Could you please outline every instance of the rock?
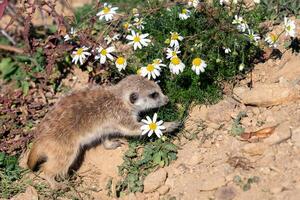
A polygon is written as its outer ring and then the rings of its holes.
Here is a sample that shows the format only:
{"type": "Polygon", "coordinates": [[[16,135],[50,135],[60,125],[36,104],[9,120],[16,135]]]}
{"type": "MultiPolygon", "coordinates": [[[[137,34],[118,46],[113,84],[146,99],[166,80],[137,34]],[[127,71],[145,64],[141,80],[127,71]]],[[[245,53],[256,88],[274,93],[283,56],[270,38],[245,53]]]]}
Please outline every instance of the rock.
{"type": "Polygon", "coordinates": [[[157,190],[160,195],[165,195],[170,189],[171,188],[167,185],[164,185],[162,186],[157,190]]]}
{"type": "Polygon", "coordinates": [[[281,186],[274,186],[276,187],[272,187],[271,186],[270,191],[272,194],[277,194],[281,192],[284,188],[281,186]]]}
{"type": "Polygon", "coordinates": [[[137,200],[137,199],[134,193],[129,193],[126,199],[129,200],[137,200]]]}
{"type": "Polygon", "coordinates": [[[237,102],[230,98],[227,98],[210,107],[207,114],[207,120],[216,124],[217,124],[230,121],[231,119],[232,112],[233,112],[237,102]]]}
{"type": "Polygon", "coordinates": [[[154,191],[160,187],[165,183],[167,177],[167,173],[166,170],[162,169],[160,169],[150,174],[145,178],[144,183],[144,191],[145,193],[149,193],[154,191]]]}
{"type": "Polygon", "coordinates": [[[263,143],[248,143],[250,144],[245,144],[242,149],[242,151],[248,154],[253,156],[258,155],[262,155],[265,151],[266,150],[268,145],[267,145],[263,143]]]}
{"type": "Polygon", "coordinates": [[[196,165],[201,162],[202,162],[203,158],[200,153],[201,152],[194,152],[193,154],[187,162],[188,165],[196,165]]]}
{"type": "Polygon", "coordinates": [[[228,186],[224,186],[220,188],[216,191],[215,196],[216,200],[230,200],[234,199],[234,198],[236,195],[236,190],[232,187],[228,186]]]}
{"type": "Polygon", "coordinates": [[[298,127],[292,130],[292,141],[295,146],[300,147],[300,127],[298,127]]]}
{"type": "Polygon", "coordinates": [[[147,194],[146,198],[147,196],[147,200],[159,200],[160,198],[159,197],[159,193],[158,192],[154,192],[154,193],[147,194]]]}
{"type": "Polygon", "coordinates": [[[280,144],[281,143],[285,141],[290,138],[291,138],[292,135],[289,124],[288,122],[285,122],[281,124],[275,129],[273,134],[269,137],[264,140],[264,143],[270,145],[280,144]]]}
{"type": "Polygon", "coordinates": [[[12,200],[38,200],[39,198],[38,199],[38,194],[35,188],[31,186],[29,186],[27,187],[25,192],[17,195],[18,196],[13,197],[12,200]]]}
{"type": "Polygon", "coordinates": [[[286,86],[283,86],[278,83],[265,84],[257,83],[256,83],[252,89],[245,87],[238,87],[234,89],[233,93],[235,98],[242,103],[246,105],[257,106],[264,106],[269,107],[267,106],[277,105],[296,100],[300,98],[299,88],[298,90],[295,85],[291,84],[286,86]]]}
{"type": "Polygon", "coordinates": [[[200,191],[210,191],[225,185],[226,183],[225,177],[221,176],[219,173],[215,173],[202,180],[199,180],[199,183],[202,183],[199,186],[200,191]]]}
{"type": "Polygon", "coordinates": [[[185,164],[181,163],[182,164],[179,164],[175,167],[174,172],[174,174],[179,175],[183,174],[190,170],[185,164]]]}
{"type": "Polygon", "coordinates": [[[283,78],[290,81],[297,80],[299,80],[300,74],[300,67],[299,69],[300,57],[298,56],[296,56],[292,59],[291,59],[282,66],[281,69],[274,74],[271,79],[274,80],[278,80],[281,78],[283,78]]]}

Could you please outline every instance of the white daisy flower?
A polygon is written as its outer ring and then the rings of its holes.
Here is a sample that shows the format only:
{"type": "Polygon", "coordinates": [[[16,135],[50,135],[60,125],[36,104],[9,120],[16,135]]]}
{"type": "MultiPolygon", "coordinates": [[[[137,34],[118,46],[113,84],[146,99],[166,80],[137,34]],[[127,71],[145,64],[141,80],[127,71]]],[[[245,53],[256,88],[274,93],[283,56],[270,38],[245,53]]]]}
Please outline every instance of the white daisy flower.
{"type": "Polygon", "coordinates": [[[111,7],[113,6],[106,3],[104,3],[104,6],[102,10],[95,15],[100,17],[99,18],[101,21],[103,18],[107,21],[111,21],[113,19],[113,15],[116,14],[116,10],[118,10],[118,7],[111,7]]]}
{"type": "Polygon", "coordinates": [[[141,34],[141,36],[138,32],[137,34],[133,29],[131,32],[132,35],[127,35],[126,39],[130,40],[132,41],[127,44],[132,45],[132,43],[135,51],[138,48],[142,49],[142,46],[148,46],[148,43],[152,42],[151,41],[150,39],[146,39],[147,35],[148,37],[149,35],[148,33],[144,34],[141,34]]]}
{"type": "Polygon", "coordinates": [[[260,36],[258,34],[254,34],[254,31],[250,29],[248,29],[248,34],[244,34],[249,37],[250,42],[256,43],[260,40],[260,36]]]}
{"type": "Polygon", "coordinates": [[[157,122],[157,113],[155,113],[152,120],[149,116],[146,116],[146,119],[142,119],[141,121],[146,125],[141,126],[142,133],[141,134],[143,135],[148,134],[148,138],[149,137],[154,133],[156,134],[159,139],[163,134],[162,131],[163,130],[167,129],[161,124],[165,123],[161,120],[157,122]]]}
{"type": "Polygon", "coordinates": [[[237,29],[241,32],[245,32],[248,27],[247,23],[242,17],[235,15],[235,19],[233,20],[232,24],[236,24],[237,25],[237,29]]]}
{"type": "Polygon", "coordinates": [[[176,56],[180,53],[182,52],[178,50],[178,47],[173,48],[175,49],[167,48],[166,52],[167,50],[167,56],[166,57],[167,59],[171,59],[172,57],[176,56]]]}
{"type": "Polygon", "coordinates": [[[176,74],[178,74],[183,71],[185,67],[184,63],[182,63],[182,61],[176,56],[175,56],[171,58],[169,66],[171,73],[176,74]]]}
{"type": "Polygon", "coordinates": [[[206,67],[207,67],[207,65],[205,61],[198,57],[194,59],[193,58],[192,65],[192,70],[196,72],[197,75],[201,74],[200,73],[200,72],[204,72],[206,67]]]}
{"type": "Polygon", "coordinates": [[[95,49],[97,50],[99,54],[95,56],[96,61],[97,60],[100,59],[100,63],[103,64],[106,62],[106,58],[108,58],[112,61],[114,60],[113,56],[109,53],[111,53],[115,51],[115,48],[113,47],[104,48],[100,46],[101,47],[95,49]]]}
{"type": "Polygon", "coordinates": [[[231,50],[230,48],[223,47],[225,53],[228,54],[232,51],[231,50]]]}
{"type": "Polygon", "coordinates": [[[133,24],[137,29],[142,30],[144,29],[144,25],[145,23],[142,18],[135,18],[134,21],[136,23],[133,24]]]}
{"type": "Polygon", "coordinates": [[[160,76],[160,72],[161,68],[157,65],[152,63],[153,64],[149,64],[145,67],[142,67],[140,73],[141,73],[140,75],[144,77],[148,77],[146,78],[151,79],[151,76],[154,80],[155,79],[159,76],[160,76]]]}
{"type": "Polygon", "coordinates": [[[71,29],[68,35],[67,33],[64,37],[64,41],[67,41],[73,39],[77,36],[77,33],[73,27],[71,27],[71,29]]]}
{"type": "Polygon", "coordinates": [[[115,62],[115,64],[118,69],[118,71],[125,70],[125,69],[127,65],[127,60],[123,57],[121,56],[117,58],[115,62]]]}
{"type": "Polygon", "coordinates": [[[286,33],[286,35],[291,37],[295,37],[296,32],[295,31],[296,28],[295,21],[289,19],[285,17],[284,18],[284,25],[286,33]]]}
{"type": "Polygon", "coordinates": [[[184,39],[182,36],[181,36],[176,32],[170,32],[171,34],[171,39],[170,46],[173,47],[177,48],[176,47],[178,48],[179,47],[179,43],[178,40],[181,41],[184,39]]]}
{"type": "Polygon", "coordinates": [[[132,30],[131,26],[132,28],[133,25],[128,22],[124,22],[126,23],[123,23],[123,28],[128,32],[132,30]]]}
{"type": "Polygon", "coordinates": [[[228,0],[220,0],[219,3],[220,1],[220,5],[222,5],[223,7],[223,5],[228,3],[230,1],[228,0]]]}
{"type": "Polygon", "coordinates": [[[190,16],[190,11],[187,9],[183,8],[181,12],[180,14],[179,12],[179,19],[184,20],[188,19],[190,16]]]}
{"type": "Polygon", "coordinates": [[[160,59],[154,59],[152,64],[155,66],[160,68],[161,67],[166,67],[166,65],[162,63],[162,60],[160,59]]]}
{"type": "Polygon", "coordinates": [[[104,39],[108,45],[109,44],[112,42],[120,39],[120,34],[114,34],[113,37],[110,37],[108,34],[104,39]]]}
{"type": "Polygon", "coordinates": [[[277,43],[278,37],[276,34],[272,33],[268,33],[267,38],[266,36],[265,40],[269,45],[271,47],[275,48],[277,47],[277,43]]]}
{"type": "Polygon", "coordinates": [[[198,6],[199,2],[199,0],[188,0],[188,6],[193,6],[195,8],[198,6]]]}
{"type": "Polygon", "coordinates": [[[75,51],[72,52],[72,58],[73,56],[72,63],[78,64],[77,63],[79,59],[80,65],[81,65],[85,62],[86,58],[92,54],[88,52],[87,53],[88,48],[84,46],[80,48],[76,48],[75,51]]]}

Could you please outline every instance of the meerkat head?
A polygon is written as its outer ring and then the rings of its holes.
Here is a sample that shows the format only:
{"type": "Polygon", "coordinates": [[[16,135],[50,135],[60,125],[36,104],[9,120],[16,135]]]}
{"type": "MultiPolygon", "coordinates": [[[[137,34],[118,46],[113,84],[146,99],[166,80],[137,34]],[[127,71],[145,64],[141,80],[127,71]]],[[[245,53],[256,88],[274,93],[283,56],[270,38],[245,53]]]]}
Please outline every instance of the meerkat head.
{"type": "Polygon", "coordinates": [[[139,112],[148,111],[146,110],[157,108],[163,106],[167,104],[169,100],[167,96],[162,93],[161,89],[158,84],[145,78],[138,75],[130,75],[118,83],[118,86],[121,87],[122,95],[129,104],[130,105],[132,105],[134,109],[139,112]]]}

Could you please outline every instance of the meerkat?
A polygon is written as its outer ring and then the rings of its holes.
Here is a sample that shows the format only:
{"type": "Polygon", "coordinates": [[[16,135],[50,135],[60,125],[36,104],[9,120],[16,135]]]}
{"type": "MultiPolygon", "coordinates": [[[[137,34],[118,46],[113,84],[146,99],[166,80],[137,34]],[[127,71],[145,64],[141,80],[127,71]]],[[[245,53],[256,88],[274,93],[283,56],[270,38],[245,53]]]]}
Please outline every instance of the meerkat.
{"type": "MultiPolygon", "coordinates": [[[[114,140],[110,140],[111,136],[140,136],[141,132],[140,128],[143,124],[139,120],[139,113],[166,105],[169,101],[167,96],[163,94],[159,86],[154,82],[137,75],[130,75],[114,86],[89,88],[74,92],[60,99],[54,106],[52,110],[48,112],[37,128],[36,133],[37,136],[29,153],[27,164],[30,169],[34,171],[42,171],[44,177],[49,183],[52,188],[56,188],[59,184],[56,180],[57,177],[64,177],[68,176],[70,167],[76,160],[80,152],[85,145],[89,145],[98,140],[101,140],[105,148],[110,149],[114,149],[120,146],[120,141],[114,140]]],[[[165,133],[172,132],[180,126],[180,122],[165,122],[165,133]]]]}

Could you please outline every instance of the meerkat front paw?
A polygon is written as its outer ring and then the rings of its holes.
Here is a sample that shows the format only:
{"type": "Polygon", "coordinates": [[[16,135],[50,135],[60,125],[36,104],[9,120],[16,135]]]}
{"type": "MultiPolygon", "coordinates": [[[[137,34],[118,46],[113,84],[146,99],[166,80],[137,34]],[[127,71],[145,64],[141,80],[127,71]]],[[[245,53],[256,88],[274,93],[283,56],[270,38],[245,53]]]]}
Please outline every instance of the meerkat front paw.
{"type": "Polygon", "coordinates": [[[181,128],[183,124],[181,124],[183,123],[179,121],[175,121],[173,122],[165,122],[164,125],[166,128],[164,131],[165,133],[169,133],[179,129],[181,128]]]}
{"type": "Polygon", "coordinates": [[[122,144],[123,143],[119,140],[111,140],[105,139],[107,140],[104,140],[103,144],[105,149],[111,149],[109,150],[115,149],[121,146],[122,144]]]}

